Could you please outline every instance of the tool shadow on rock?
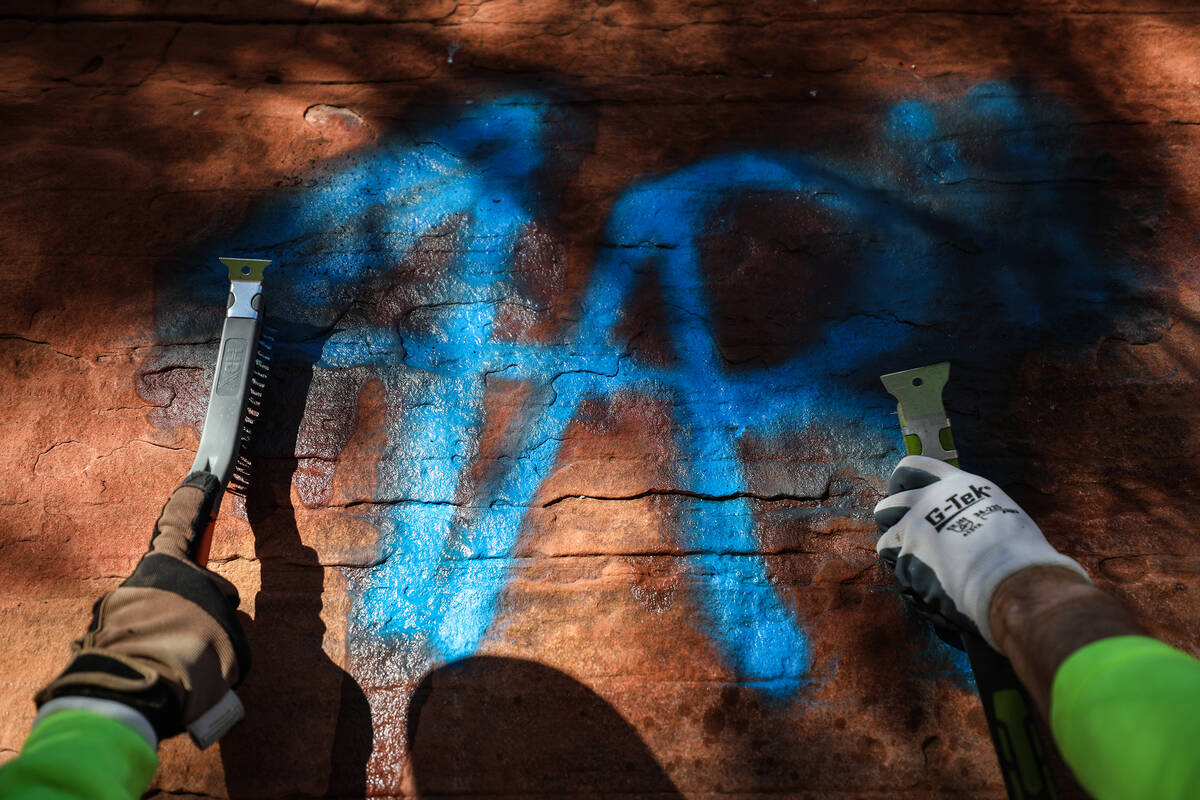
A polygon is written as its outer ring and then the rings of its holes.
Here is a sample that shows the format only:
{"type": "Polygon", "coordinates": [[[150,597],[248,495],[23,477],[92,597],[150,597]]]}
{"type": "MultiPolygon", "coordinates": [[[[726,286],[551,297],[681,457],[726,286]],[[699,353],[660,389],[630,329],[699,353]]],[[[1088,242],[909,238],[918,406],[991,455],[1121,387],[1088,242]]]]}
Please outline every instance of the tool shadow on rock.
{"type": "Polygon", "coordinates": [[[325,574],[315,550],[302,544],[290,487],[299,463],[296,446],[313,374],[313,359],[304,355],[321,349],[285,347],[291,336],[281,336],[275,346],[262,402],[264,413],[248,446],[251,466],[245,504],[261,569],[261,585],[255,601],[255,616],[247,631],[254,659],[252,671],[239,690],[248,716],[223,739],[221,753],[230,798],[292,795],[366,796],[366,764],[373,745],[372,715],[365,695],[355,680],[322,649],[326,628],[321,618],[325,574]]]}
{"type": "Polygon", "coordinates": [[[650,800],[674,800],[682,796],[635,729],[604,699],[568,674],[535,662],[501,657],[471,657],[436,669],[424,677],[410,701],[408,716],[408,743],[418,797],[488,794],[510,796],[602,796],[635,795],[650,800]]]}

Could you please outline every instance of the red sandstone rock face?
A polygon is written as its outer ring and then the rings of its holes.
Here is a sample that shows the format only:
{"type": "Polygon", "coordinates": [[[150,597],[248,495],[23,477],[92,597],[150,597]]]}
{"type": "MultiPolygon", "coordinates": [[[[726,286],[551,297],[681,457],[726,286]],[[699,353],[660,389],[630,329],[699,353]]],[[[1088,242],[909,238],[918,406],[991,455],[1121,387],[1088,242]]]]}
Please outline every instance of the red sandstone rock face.
{"type": "MultiPolygon", "coordinates": [[[[713,340],[727,375],[769,374],[802,353],[841,352],[823,331],[850,304],[857,316],[982,345],[957,355],[948,401],[967,463],[997,478],[1040,520],[1050,541],[1079,560],[1157,636],[1200,653],[1195,518],[1196,331],[1197,41],[1189,2],[935,3],[816,2],[695,5],[666,3],[420,3],[123,3],[7,3],[0,25],[4,114],[0,344],[0,567],[5,574],[0,641],[8,676],[0,692],[0,753],[16,752],[33,717],[32,693],[59,669],[96,596],[116,585],[140,556],[160,503],[190,465],[210,374],[220,308],[183,309],[189,338],[170,335],[166,298],[210,263],[193,255],[229,238],[274,198],[305,191],[350,164],[370,164],[390,142],[423,142],[440,122],[516,92],[540,92],[550,110],[539,209],[512,245],[512,285],[497,313],[494,340],[530,346],[569,341],[601,254],[628,243],[604,226],[629,189],[729,152],[787,152],[830,166],[884,197],[876,218],[847,222],[812,198],[765,191],[721,200],[698,239],[713,340]],[[1028,284],[1041,288],[1075,261],[1013,248],[1055,232],[1060,225],[1124,281],[1094,304],[1101,321],[1062,317],[1038,338],[1003,318],[970,259],[998,251],[1028,258],[1028,284]],[[972,235],[941,228],[947,263],[963,263],[964,291],[916,309],[897,280],[894,303],[858,308],[868,263],[905,260],[907,247],[882,231],[885,210],[910,203],[936,222],[972,202],[980,209],[972,235]],[[1027,116],[1013,134],[956,110],[975,86],[1005,80],[1027,116]],[[943,129],[913,150],[897,144],[897,106],[913,100],[936,110],[943,129]],[[986,337],[1033,343],[996,366],[986,337]],[[1046,183],[1062,203],[1038,206],[1046,183]]],[[[893,430],[827,408],[739,438],[736,453],[763,571],[812,646],[806,685],[779,700],[746,685],[706,623],[684,524],[696,508],[727,502],[694,490],[718,465],[678,445],[693,399],[632,390],[588,399],[575,412],[523,518],[491,625],[471,657],[447,664],[355,625],[362,588],[385,553],[379,545],[405,485],[384,479],[413,466],[390,447],[426,377],[417,369],[391,385],[366,366],[300,368],[284,363],[270,442],[259,447],[260,490],[226,502],[212,567],[239,585],[257,663],[242,692],[251,716],[218,747],[200,754],[186,741],[165,742],[153,792],[212,796],[614,795],[852,798],[1003,797],[977,701],[918,621],[908,620],[874,556],[870,509],[896,452],[893,430]]],[[[380,249],[378,269],[319,322],[436,335],[448,269],[475,247],[466,215],[446,217],[400,258],[380,249]]],[[[487,376],[480,423],[464,444],[462,474],[445,496],[483,526],[511,465],[535,449],[524,435],[556,387],[501,372],[487,376]]],[[[661,273],[646,267],[613,333],[629,363],[671,369],[685,363],[661,273]]],[[[887,405],[873,375],[911,365],[879,362],[821,363],[816,377],[887,405]]]]}

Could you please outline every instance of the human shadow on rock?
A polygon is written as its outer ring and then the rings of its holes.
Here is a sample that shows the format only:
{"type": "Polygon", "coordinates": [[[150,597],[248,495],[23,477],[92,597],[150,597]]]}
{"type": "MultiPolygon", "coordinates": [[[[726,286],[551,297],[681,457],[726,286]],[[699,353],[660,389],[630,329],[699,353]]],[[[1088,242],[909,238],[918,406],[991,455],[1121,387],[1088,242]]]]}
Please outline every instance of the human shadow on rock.
{"type": "Polygon", "coordinates": [[[221,751],[230,798],[301,794],[360,798],[366,793],[366,764],[372,750],[373,736],[370,708],[364,693],[352,676],[331,660],[322,647],[326,628],[321,618],[324,571],[314,550],[301,544],[290,488],[299,463],[296,446],[320,345],[303,331],[277,331],[262,401],[263,411],[247,448],[251,465],[245,503],[261,571],[261,586],[255,601],[255,616],[247,631],[254,659],[253,669],[239,691],[248,716],[223,739],[221,751]],[[324,765],[331,762],[327,784],[324,765]]]}
{"type": "Polygon", "coordinates": [[[609,703],[574,678],[545,665],[518,659],[474,656],[434,670],[422,680],[409,704],[408,738],[417,796],[494,794],[508,796],[571,797],[633,795],[650,799],[669,800],[682,797],[635,729],[609,703]]]}

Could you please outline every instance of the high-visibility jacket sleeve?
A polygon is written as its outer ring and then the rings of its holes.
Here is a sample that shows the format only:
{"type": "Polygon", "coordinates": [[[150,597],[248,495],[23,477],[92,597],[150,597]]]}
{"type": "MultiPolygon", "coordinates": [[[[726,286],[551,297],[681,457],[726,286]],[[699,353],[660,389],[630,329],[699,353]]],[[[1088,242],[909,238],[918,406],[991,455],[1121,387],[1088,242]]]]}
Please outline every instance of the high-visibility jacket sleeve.
{"type": "Polygon", "coordinates": [[[105,715],[79,711],[62,711],[50,715],[35,726],[17,757],[0,767],[0,798],[21,798],[25,800],[138,800],[146,790],[158,765],[158,758],[153,748],[129,726],[105,715]]]}
{"type": "Polygon", "coordinates": [[[1051,688],[1051,728],[1060,750],[1082,785],[1098,800],[1167,800],[1200,799],[1200,661],[1155,639],[1139,636],[1124,636],[1098,640],[1071,654],[1058,669],[1051,688]]]}

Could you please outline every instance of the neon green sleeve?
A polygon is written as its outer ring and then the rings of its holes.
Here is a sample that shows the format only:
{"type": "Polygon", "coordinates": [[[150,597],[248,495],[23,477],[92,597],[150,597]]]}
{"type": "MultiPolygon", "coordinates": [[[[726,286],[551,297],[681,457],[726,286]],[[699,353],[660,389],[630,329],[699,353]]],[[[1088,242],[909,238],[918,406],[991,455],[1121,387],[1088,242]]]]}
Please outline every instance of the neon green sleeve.
{"type": "Polygon", "coordinates": [[[78,711],[61,711],[48,716],[34,728],[17,757],[0,767],[0,798],[21,798],[25,800],[137,800],[148,786],[158,765],[157,755],[147,742],[125,724],[103,715],[78,711]]]}
{"type": "Polygon", "coordinates": [[[1065,759],[1085,789],[1099,800],[1200,798],[1200,661],[1159,641],[1141,636],[1122,636],[1095,641],[1072,654],[1060,666],[1054,678],[1051,700],[1051,729],[1065,759]]]}

